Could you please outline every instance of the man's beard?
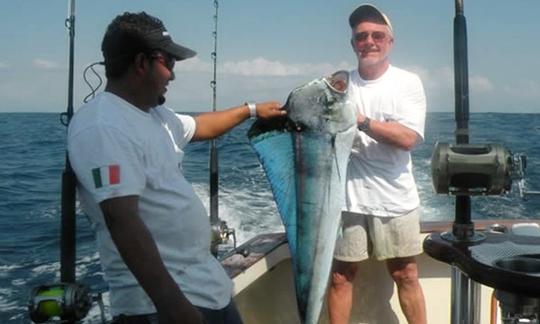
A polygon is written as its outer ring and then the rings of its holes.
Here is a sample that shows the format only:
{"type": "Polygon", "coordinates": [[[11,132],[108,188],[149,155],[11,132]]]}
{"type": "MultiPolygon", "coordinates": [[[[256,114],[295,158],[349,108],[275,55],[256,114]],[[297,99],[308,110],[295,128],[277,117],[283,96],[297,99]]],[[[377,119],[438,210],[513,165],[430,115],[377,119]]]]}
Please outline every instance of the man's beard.
{"type": "Polygon", "coordinates": [[[160,95],[158,98],[158,105],[163,105],[165,103],[166,99],[163,95],[160,95]]]}

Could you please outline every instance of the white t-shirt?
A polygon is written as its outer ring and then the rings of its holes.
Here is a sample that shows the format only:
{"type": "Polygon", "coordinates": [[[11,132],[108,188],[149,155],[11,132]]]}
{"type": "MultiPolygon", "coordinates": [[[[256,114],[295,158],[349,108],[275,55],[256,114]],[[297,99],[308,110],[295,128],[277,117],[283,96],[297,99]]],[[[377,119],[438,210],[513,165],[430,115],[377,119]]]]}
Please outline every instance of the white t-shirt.
{"type": "Polygon", "coordinates": [[[111,290],[111,306],[113,315],[123,314],[132,315],[156,312],[153,304],[122,260],[111,238],[99,206],[100,202],[106,199],[131,195],[139,195],[139,214],[153,237],[166,267],[190,302],[195,305],[212,309],[221,309],[229,304],[232,293],[232,282],[220,264],[210,253],[210,224],[205,208],[182,173],[183,148],[191,140],[196,128],[195,120],[191,116],[177,114],[165,107],[159,106],[146,113],[114,94],[104,92],[78,110],[70,124],[68,132],[68,149],[70,161],[78,179],[78,192],[82,207],[92,220],[95,228],[98,247],[105,278],[111,290]]]}
{"type": "MultiPolygon", "coordinates": [[[[358,213],[387,217],[392,217],[402,215],[418,207],[420,203],[418,194],[412,171],[412,164],[410,152],[398,148],[387,144],[378,142],[359,130],[353,144],[348,168],[346,194],[346,210],[358,213]]],[[[418,76],[414,74],[390,65],[386,72],[379,78],[375,80],[363,80],[360,76],[358,70],[351,71],[349,90],[351,98],[355,103],[358,111],[373,120],[382,121],[395,121],[417,132],[423,140],[426,106],[426,102],[422,84],[418,76]]]]}

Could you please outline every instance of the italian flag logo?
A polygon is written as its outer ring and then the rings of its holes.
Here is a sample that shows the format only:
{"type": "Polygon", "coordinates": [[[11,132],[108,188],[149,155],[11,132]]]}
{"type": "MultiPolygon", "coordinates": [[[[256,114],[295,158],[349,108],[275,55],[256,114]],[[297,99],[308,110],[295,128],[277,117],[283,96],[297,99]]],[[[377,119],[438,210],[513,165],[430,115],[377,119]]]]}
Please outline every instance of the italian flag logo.
{"type": "Polygon", "coordinates": [[[112,185],[120,183],[120,169],[119,165],[110,165],[108,166],[92,169],[92,174],[95,186],[95,188],[100,188],[104,186],[112,185]]]}

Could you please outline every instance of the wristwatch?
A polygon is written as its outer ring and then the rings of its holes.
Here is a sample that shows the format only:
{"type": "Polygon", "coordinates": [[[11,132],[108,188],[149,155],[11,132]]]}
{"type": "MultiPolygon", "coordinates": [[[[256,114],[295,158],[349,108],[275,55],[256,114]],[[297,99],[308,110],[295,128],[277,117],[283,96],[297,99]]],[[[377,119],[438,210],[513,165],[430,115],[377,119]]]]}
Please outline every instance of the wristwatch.
{"type": "Polygon", "coordinates": [[[256,104],[251,102],[247,102],[244,104],[248,107],[250,114],[250,118],[255,118],[257,117],[256,108],[256,104]]]}
{"type": "Polygon", "coordinates": [[[357,126],[358,130],[365,132],[369,130],[370,126],[370,118],[366,117],[365,117],[364,121],[358,124],[357,126]]]}

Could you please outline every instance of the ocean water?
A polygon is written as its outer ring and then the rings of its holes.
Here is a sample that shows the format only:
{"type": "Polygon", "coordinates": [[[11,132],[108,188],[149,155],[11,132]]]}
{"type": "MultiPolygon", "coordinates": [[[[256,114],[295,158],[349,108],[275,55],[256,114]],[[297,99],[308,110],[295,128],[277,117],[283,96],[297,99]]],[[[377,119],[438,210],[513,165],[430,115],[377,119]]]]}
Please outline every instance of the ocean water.
{"type": "MultiPolygon", "coordinates": [[[[0,323],[29,323],[26,312],[28,295],[31,287],[59,280],[59,241],[60,177],[65,162],[65,127],[59,123],[59,114],[34,113],[0,114],[0,323]]],[[[220,217],[236,230],[239,244],[262,232],[277,232],[283,230],[265,175],[247,141],[246,134],[251,122],[246,122],[218,140],[220,167],[219,209],[220,217]]],[[[500,143],[516,152],[526,153],[528,157],[527,179],[526,184],[530,190],[540,190],[540,114],[505,114],[484,113],[470,115],[471,143],[500,143]]],[[[434,142],[454,142],[454,113],[429,113],[426,122],[426,141],[413,152],[414,170],[423,207],[423,220],[452,220],[454,213],[454,199],[447,196],[434,195],[430,173],[430,158],[434,142]]],[[[531,197],[527,200],[520,199],[514,192],[502,197],[474,197],[472,201],[473,219],[495,218],[540,219],[540,197],[531,197]]],[[[77,230],[77,279],[91,287],[94,293],[106,291],[91,230],[85,216],[79,211],[77,230]]],[[[184,168],[187,176],[208,209],[208,142],[188,144],[184,168]]],[[[99,310],[94,306],[86,323],[100,323],[99,310]]]]}

